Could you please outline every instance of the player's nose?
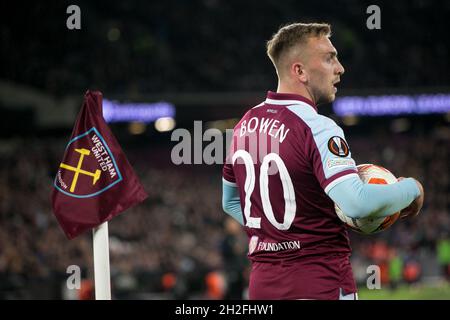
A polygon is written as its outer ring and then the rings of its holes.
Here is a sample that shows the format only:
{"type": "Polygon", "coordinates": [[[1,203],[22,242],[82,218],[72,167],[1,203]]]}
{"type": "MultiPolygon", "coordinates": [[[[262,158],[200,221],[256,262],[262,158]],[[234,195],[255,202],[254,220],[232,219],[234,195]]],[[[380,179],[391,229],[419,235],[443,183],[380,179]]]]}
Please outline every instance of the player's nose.
{"type": "Polygon", "coordinates": [[[338,59],[337,73],[340,75],[344,74],[345,72],[345,70],[343,66],[338,59]]]}

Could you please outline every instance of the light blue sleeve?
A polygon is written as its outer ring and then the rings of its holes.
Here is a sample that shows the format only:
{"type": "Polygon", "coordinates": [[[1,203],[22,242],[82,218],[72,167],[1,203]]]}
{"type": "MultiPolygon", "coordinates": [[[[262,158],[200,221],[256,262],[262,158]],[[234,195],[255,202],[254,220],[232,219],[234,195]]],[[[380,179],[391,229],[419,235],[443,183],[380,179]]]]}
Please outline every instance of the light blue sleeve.
{"type": "Polygon", "coordinates": [[[337,204],[345,215],[351,218],[362,218],[370,216],[379,217],[386,217],[405,208],[416,198],[420,195],[419,189],[414,179],[408,178],[396,183],[387,185],[375,184],[366,184],[356,175],[355,175],[335,185],[328,193],[329,197],[337,204]]]}
{"type": "Polygon", "coordinates": [[[242,225],[244,225],[242,209],[241,208],[239,193],[238,188],[223,180],[222,206],[224,211],[236,220],[242,225]]]}

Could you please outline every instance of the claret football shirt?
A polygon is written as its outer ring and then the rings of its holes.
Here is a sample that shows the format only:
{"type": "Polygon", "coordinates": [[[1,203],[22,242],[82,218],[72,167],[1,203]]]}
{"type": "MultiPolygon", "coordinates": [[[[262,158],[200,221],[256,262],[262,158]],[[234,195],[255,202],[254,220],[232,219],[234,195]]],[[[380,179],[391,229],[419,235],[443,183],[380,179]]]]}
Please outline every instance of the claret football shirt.
{"type": "Polygon", "coordinates": [[[224,182],[238,187],[246,232],[249,238],[249,258],[253,261],[264,262],[293,260],[303,256],[330,254],[350,254],[350,246],[346,227],[336,215],[333,202],[326,194],[336,184],[356,174],[357,170],[342,129],[331,119],[319,114],[314,104],[309,100],[299,95],[268,92],[267,99],[262,103],[249,110],[234,128],[233,138],[223,171],[224,182]]]}

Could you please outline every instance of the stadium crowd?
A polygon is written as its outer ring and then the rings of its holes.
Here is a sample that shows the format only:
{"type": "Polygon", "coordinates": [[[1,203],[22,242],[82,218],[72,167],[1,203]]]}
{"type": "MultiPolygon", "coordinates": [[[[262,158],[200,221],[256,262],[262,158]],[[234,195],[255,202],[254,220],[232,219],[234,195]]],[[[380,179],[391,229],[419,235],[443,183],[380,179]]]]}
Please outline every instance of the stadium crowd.
{"type": "MultiPolygon", "coordinates": [[[[221,210],[220,166],[176,166],[170,163],[170,147],[142,147],[125,150],[130,160],[149,194],[149,198],[143,203],[114,218],[109,224],[110,234],[111,269],[115,298],[245,298],[245,286],[248,269],[246,236],[235,222],[229,219],[221,210]]],[[[66,270],[69,265],[79,265],[87,284],[93,279],[92,242],[90,232],[70,241],[66,239],[51,211],[50,196],[52,181],[66,141],[58,138],[16,138],[1,141],[0,157],[0,298],[69,298],[70,294],[64,285],[67,278],[66,270]]],[[[426,193],[426,202],[421,215],[417,219],[399,221],[386,231],[373,236],[363,236],[351,231],[354,271],[359,282],[363,283],[367,277],[365,268],[372,263],[382,266],[384,284],[399,281],[415,282],[430,277],[443,278],[449,264],[448,242],[450,238],[450,224],[448,155],[449,135],[436,135],[431,129],[427,134],[383,134],[375,131],[365,135],[350,134],[348,138],[356,163],[375,163],[385,166],[398,176],[414,176],[422,180],[426,193]],[[400,278],[392,269],[389,277],[389,264],[394,260],[401,265],[400,278]]],[[[93,297],[86,293],[81,297],[93,297]]]]}
{"type": "Polygon", "coordinates": [[[450,83],[449,66],[450,44],[446,34],[450,4],[446,1],[433,1],[385,2],[381,5],[382,21],[381,30],[369,30],[366,25],[367,8],[373,2],[351,0],[346,2],[344,11],[340,3],[331,1],[326,4],[315,2],[301,3],[297,1],[232,1],[210,0],[183,1],[143,2],[77,1],[81,11],[81,31],[70,31],[65,27],[66,7],[70,4],[63,1],[47,5],[35,2],[29,5],[25,11],[11,2],[2,3],[5,16],[1,21],[0,78],[38,88],[52,95],[78,94],[85,91],[86,87],[101,88],[104,93],[126,95],[163,92],[249,91],[267,90],[268,84],[275,85],[272,66],[265,54],[265,43],[280,25],[295,21],[327,21],[333,24],[333,42],[339,52],[340,59],[346,69],[345,79],[339,86],[344,89],[441,86],[450,83]]]}

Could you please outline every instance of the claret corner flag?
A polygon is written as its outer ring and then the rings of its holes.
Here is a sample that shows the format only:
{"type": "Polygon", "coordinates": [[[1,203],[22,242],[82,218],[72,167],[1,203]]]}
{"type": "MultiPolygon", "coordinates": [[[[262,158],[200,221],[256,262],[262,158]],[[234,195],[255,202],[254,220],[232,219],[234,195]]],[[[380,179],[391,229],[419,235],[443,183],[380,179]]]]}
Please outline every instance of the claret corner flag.
{"type": "Polygon", "coordinates": [[[97,91],[86,91],[83,104],[76,121],[70,140],[67,145],[63,158],[59,165],[54,182],[51,198],[54,213],[60,225],[68,238],[72,239],[84,232],[97,227],[127,209],[145,200],[148,196],[127,159],[123,151],[104,120],[102,112],[102,93],[97,91]]]}

